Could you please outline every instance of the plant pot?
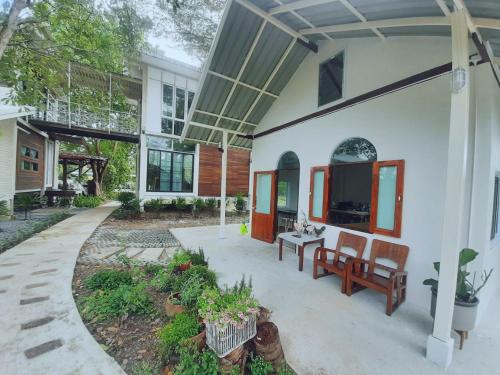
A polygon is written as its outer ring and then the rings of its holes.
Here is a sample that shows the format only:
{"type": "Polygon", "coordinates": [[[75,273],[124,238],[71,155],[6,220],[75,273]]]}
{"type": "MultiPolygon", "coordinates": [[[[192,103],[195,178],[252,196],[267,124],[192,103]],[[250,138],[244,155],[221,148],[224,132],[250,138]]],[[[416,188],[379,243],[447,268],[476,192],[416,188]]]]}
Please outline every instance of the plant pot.
{"type": "Polygon", "coordinates": [[[196,345],[196,346],[200,352],[205,348],[206,344],[206,330],[204,330],[197,335],[187,339],[189,341],[196,345]]]}
{"type": "MultiPolygon", "coordinates": [[[[452,327],[454,330],[467,332],[475,328],[477,317],[478,311],[479,299],[475,298],[477,299],[471,303],[467,303],[459,301],[455,301],[453,316],[452,327]]],[[[435,314],[437,298],[437,290],[432,289],[431,305],[430,312],[431,316],[435,319],[435,314]]]]}
{"type": "Polygon", "coordinates": [[[168,296],[166,301],[164,305],[164,308],[167,316],[171,318],[180,313],[185,312],[185,307],[181,305],[173,303],[174,299],[179,297],[181,295],[178,293],[174,293],[176,294],[171,294],[168,296]]]}
{"type": "Polygon", "coordinates": [[[179,270],[181,271],[185,271],[191,267],[192,263],[190,260],[188,263],[185,263],[178,266],[179,270]]]}

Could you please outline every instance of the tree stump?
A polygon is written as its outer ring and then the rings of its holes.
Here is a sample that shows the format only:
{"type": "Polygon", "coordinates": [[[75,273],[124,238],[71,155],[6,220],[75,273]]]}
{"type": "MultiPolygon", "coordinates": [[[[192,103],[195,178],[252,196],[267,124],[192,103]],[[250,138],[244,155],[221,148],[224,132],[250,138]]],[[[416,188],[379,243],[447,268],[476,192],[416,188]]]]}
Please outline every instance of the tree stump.
{"type": "Polygon", "coordinates": [[[277,326],[271,322],[265,322],[258,327],[257,334],[254,339],[256,349],[256,353],[272,364],[275,371],[278,371],[281,367],[285,365],[285,359],[283,350],[281,344],[277,326]]]}
{"type": "Polygon", "coordinates": [[[243,375],[248,355],[248,352],[244,345],[240,345],[239,347],[234,350],[224,357],[220,359],[220,365],[223,373],[229,373],[234,366],[238,366],[240,369],[240,373],[243,375]]]}
{"type": "Polygon", "coordinates": [[[270,310],[262,306],[259,306],[259,312],[257,316],[257,321],[256,323],[257,327],[266,322],[268,322],[271,312],[270,310]]]}

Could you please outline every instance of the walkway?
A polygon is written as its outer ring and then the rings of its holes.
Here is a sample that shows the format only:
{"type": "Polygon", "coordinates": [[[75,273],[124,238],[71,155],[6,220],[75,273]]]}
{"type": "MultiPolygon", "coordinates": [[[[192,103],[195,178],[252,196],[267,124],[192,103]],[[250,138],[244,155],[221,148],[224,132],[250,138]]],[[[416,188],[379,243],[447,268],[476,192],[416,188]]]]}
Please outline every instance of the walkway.
{"type": "Polygon", "coordinates": [[[227,225],[227,239],[218,239],[219,226],[195,228],[179,228],[170,230],[184,246],[195,249],[202,247],[209,259],[210,267],[217,271],[220,281],[232,285],[244,274],[253,276],[254,293],[261,303],[273,311],[271,319],[277,324],[287,359],[299,375],[351,375],[379,375],[395,374],[418,375],[440,375],[499,374],[498,359],[500,351],[500,320],[497,315],[500,308],[500,290],[481,323],[470,335],[463,350],[455,350],[453,363],[446,373],[425,359],[425,347],[427,336],[432,329],[432,321],[427,310],[417,309],[408,303],[404,304],[390,317],[386,317],[384,295],[367,290],[354,295],[350,298],[340,293],[339,279],[333,276],[312,280],[312,249],[305,249],[304,272],[298,272],[298,258],[291,250],[285,250],[282,263],[278,261],[277,246],[261,242],[239,234],[239,225],[227,225]]]}
{"type": "Polygon", "coordinates": [[[87,330],[80,318],[72,294],[72,282],[74,266],[81,247],[95,229],[115,208],[115,204],[108,204],[76,215],[44,231],[0,255],[0,361],[2,374],[37,374],[104,374],[111,375],[124,373],[116,362],[103,351],[87,330]]]}

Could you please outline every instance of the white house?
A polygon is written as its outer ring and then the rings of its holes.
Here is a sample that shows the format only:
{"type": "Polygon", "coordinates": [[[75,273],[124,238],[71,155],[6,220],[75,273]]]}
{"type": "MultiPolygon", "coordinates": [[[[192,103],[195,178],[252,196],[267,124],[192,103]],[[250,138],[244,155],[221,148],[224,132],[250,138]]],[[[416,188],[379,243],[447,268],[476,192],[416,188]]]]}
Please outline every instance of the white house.
{"type": "MultiPolygon", "coordinates": [[[[220,197],[220,165],[221,155],[218,149],[218,140],[211,140],[200,145],[198,139],[192,138],[183,143],[179,142],[198,84],[200,72],[197,68],[170,58],[144,54],[141,61],[142,75],[142,111],[139,160],[139,198],[144,201],[154,198],[171,199],[178,197],[220,197]]],[[[233,176],[228,186],[230,196],[241,192],[246,194],[248,190],[249,151],[233,149],[229,151],[235,164],[230,167],[230,172],[233,176]]]]}
{"type": "Polygon", "coordinates": [[[441,261],[436,319],[427,344],[427,358],[445,367],[451,362],[453,348],[451,330],[459,250],[465,247],[474,248],[480,255],[469,271],[495,270],[491,279],[480,295],[480,309],[483,314],[500,283],[500,253],[498,225],[500,163],[500,75],[498,66],[500,53],[500,3],[483,1],[403,0],[384,1],[374,0],[306,0],[287,2],[268,0],[236,0],[228,2],[196,95],[181,137],[188,138],[205,130],[202,140],[218,139],[252,149],[250,190],[253,194],[252,237],[273,242],[283,217],[301,220],[302,212],[317,225],[326,225],[326,247],[334,248],[340,230],[365,236],[369,241],[363,257],[368,259],[371,240],[380,239],[409,246],[407,302],[428,309],[430,302],[429,288],[422,285],[423,280],[434,275],[432,262],[441,261]],[[234,124],[230,129],[220,125],[222,116],[234,124]]]}

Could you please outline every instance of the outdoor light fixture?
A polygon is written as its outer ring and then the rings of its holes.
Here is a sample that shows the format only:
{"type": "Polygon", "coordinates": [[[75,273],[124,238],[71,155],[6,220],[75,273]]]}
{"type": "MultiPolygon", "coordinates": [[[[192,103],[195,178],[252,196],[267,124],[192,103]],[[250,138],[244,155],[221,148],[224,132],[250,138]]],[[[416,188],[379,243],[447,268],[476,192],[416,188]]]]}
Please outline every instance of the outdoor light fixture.
{"type": "Polygon", "coordinates": [[[451,81],[452,91],[456,93],[460,92],[466,84],[467,82],[467,73],[465,69],[460,67],[455,69],[452,72],[451,81]]]}

